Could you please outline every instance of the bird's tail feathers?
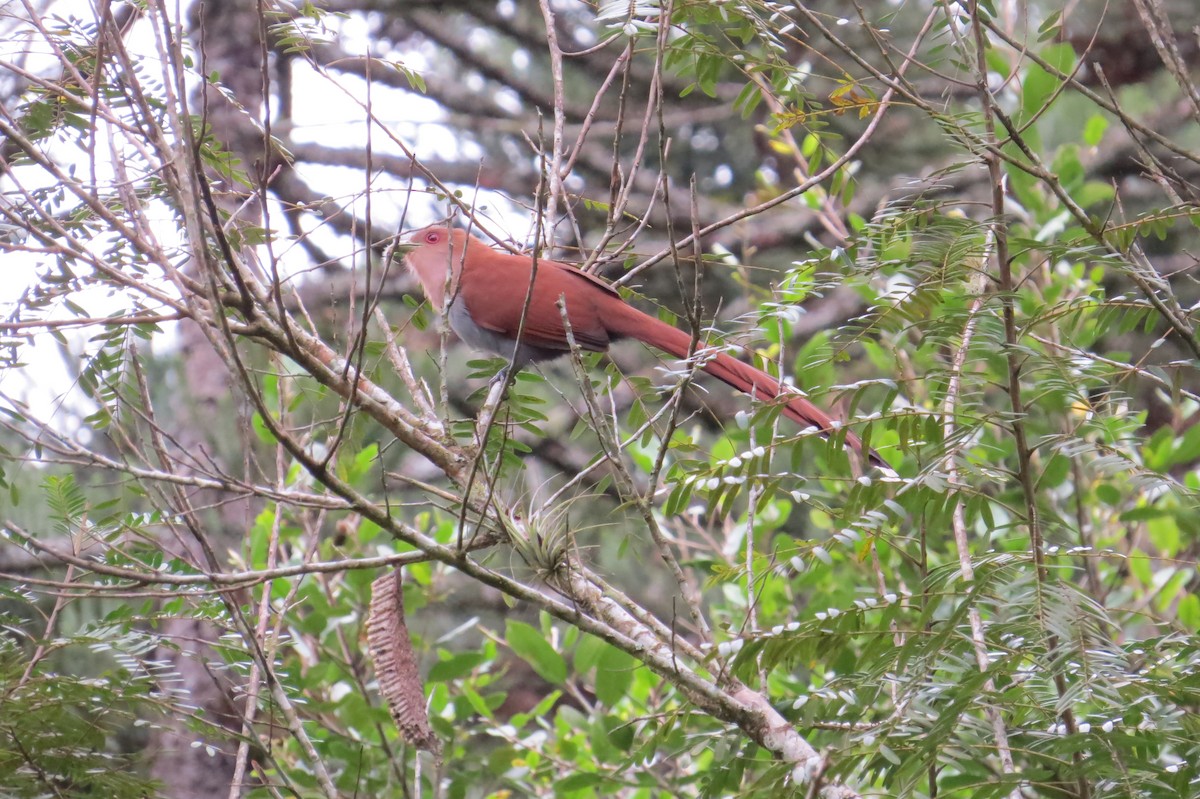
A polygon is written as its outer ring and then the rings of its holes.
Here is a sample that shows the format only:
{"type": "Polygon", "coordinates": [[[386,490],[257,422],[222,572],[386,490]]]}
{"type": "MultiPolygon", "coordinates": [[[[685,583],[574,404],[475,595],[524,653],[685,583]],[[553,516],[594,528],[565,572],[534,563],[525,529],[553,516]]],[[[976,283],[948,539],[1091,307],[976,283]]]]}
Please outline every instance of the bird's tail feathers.
{"type": "MultiPolygon", "coordinates": [[[[829,436],[839,427],[832,418],[794,390],[781,384],[768,374],[723,352],[703,355],[702,370],[737,390],[757,399],[768,402],[780,400],[783,415],[804,427],[813,426],[829,436]]],[[[684,331],[626,305],[614,318],[606,319],[610,332],[615,337],[635,338],[681,359],[688,359],[694,337],[684,331]]],[[[847,430],[845,434],[845,444],[859,454],[864,454],[862,441],[854,432],[847,430]]],[[[865,453],[873,465],[888,467],[878,452],[871,450],[865,453]]]]}

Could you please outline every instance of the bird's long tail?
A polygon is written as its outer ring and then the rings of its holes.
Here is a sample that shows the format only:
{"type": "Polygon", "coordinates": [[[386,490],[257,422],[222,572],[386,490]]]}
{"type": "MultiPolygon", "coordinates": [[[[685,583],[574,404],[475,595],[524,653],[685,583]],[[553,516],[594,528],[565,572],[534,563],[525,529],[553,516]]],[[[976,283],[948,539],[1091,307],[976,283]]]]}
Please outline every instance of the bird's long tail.
{"type": "MultiPolygon", "coordinates": [[[[836,428],[834,420],[808,400],[780,383],[768,374],[721,352],[703,362],[701,369],[741,392],[764,401],[781,400],[781,413],[803,427],[814,426],[829,436],[836,428]]],[[[605,321],[611,336],[635,338],[681,359],[688,358],[692,342],[690,334],[625,304],[618,313],[613,313],[605,321]]],[[[865,454],[874,465],[887,468],[887,464],[875,450],[864,451],[862,441],[854,432],[846,430],[844,443],[857,453],[865,454]]]]}

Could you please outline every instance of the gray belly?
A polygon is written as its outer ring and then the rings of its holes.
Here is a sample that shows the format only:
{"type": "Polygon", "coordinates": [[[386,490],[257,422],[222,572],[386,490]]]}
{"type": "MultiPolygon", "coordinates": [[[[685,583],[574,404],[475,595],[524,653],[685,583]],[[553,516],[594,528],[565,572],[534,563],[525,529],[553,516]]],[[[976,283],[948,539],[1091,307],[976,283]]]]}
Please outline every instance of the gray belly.
{"type": "Polygon", "coordinates": [[[514,359],[514,340],[476,324],[467,310],[464,300],[460,295],[452,301],[447,311],[448,320],[451,328],[462,340],[475,349],[495,354],[507,360],[511,358],[516,368],[520,369],[532,362],[539,362],[559,357],[566,352],[565,348],[550,348],[533,345],[523,342],[519,345],[514,359]]]}

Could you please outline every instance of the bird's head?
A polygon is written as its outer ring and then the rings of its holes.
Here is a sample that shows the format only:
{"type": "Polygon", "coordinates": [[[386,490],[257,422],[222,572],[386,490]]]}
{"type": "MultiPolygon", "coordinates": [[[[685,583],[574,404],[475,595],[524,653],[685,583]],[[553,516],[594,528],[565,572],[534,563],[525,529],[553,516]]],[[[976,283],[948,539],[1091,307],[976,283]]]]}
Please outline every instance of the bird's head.
{"type": "Polygon", "coordinates": [[[408,251],[404,259],[407,266],[417,277],[427,297],[438,311],[443,310],[447,287],[452,297],[455,291],[470,237],[464,230],[447,227],[443,222],[408,233],[400,243],[408,251]]]}

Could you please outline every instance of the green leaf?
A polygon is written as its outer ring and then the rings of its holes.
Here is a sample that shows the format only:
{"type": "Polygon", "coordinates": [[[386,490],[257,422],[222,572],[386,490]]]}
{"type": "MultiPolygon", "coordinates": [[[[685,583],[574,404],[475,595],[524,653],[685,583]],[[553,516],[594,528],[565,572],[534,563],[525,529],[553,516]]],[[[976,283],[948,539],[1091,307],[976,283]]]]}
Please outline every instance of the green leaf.
{"type": "Polygon", "coordinates": [[[1079,150],[1077,145],[1069,144],[1059,149],[1052,166],[1052,170],[1057,174],[1062,185],[1068,192],[1072,192],[1083,184],[1085,170],[1079,158],[1079,150]]]}
{"type": "Polygon", "coordinates": [[[1003,76],[1009,75],[1011,69],[1011,65],[1006,54],[998,50],[994,47],[988,47],[986,53],[986,62],[989,70],[1003,76]]]}
{"type": "Polygon", "coordinates": [[[1165,575],[1170,575],[1163,583],[1162,588],[1155,597],[1154,605],[1157,610],[1164,612],[1175,602],[1180,593],[1195,574],[1194,569],[1186,568],[1173,569],[1169,567],[1155,575],[1160,579],[1165,575]]]}
{"type": "Polygon", "coordinates": [[[1171,558],[1175,557],[1179,552],[1181,544],[1181,538],[1179,528],[1174,518],[1168,514],[1147,522],[1147,530],[1152,541],[1164,557],[1171,558]]]}
{"type": "Polygon", "coordinates": [[[1180,623],[1193,632],[1200,630],[1200,597],[1193,593],[1189,593],[1180,600],[1177,611],[1177,617],[1180,623]]]}
{"type": "Polygon", "coordinates": [[[1099,181],[1086,181],[1079,189],[1073,192],[1074,199],[1081,207],[1086,208],[1111,202],[1115,196],[1114,188],[1110,183],[1099,181]]]}
{"type": "Polygon", "coordinates": [[[1200,457],[1200,425],[1192,425],[1184,434],[1167,458],[1167,467],[1190,462],[1200,457]]]}
{"type": "Polygon", "coordinates": [[[454,655],[444,659],[440,660],[431,667],[427,678],[428,682],[447,682],[462,678],[469,674],[485,660],[484,656],[478,652],[468,652],[454,655]]]}
{"type": "Polygon", "coordinates": [[[610,645],[606,642],[590,634],[583,634],[576,646],[573,660],[575,672],[580,675],[584,675],[596,667],[606,650],[610,645]]]}
{"type": "Polygon", "coordinates": [[[566,680],[567,670],[565,660],[546,640],[538,630],[523,622],[508,620],[506,627],[506,640],[514,652],[533,667],[538,674],[552,684],[561,684],[566,680]]]}
{"type": "MultiPolygon", "coordinates": [[[[1026,72],[1022,86],[1021,107],[1026,120],[1030,119],[1042,110],[1043,106],[1060,85],[1060,80],[1037,64],[1031,64],[1026,72]]],[[[1062,74],[1071,74],[1075,61],[1075,52],[1069,43],[1058,43],[1046,47],[1039,54],[1045,62],[1062,74]]]]}
{"type": "Polygon", "coordinates": [[[1114,507],[1119,505],[1123,496],[1116,487],[1109,483],[1101,483],[1095,487],[1094,492],[1097,498],[1102,502],[1110,507],[1114,507]]]}
{"type": "Polygon", "coordinates": [[[1094,147],[1099,144],[1109,125],[1108,120],[1102,115],[1098,113],[1090,117],[1084,127],[1083,132],[1083,140],[1086,145],[1090,147],[1094,147]]]}
{"type": "Polygon", "coordinates": [[[480,694],[467,685],[462,686],[463,694],[473,709],[481,716],[488,719],[493,718],[493,709],[484,699],[480,694]]]}
{"type": "Polygon", "coordinates": [[[595,682],[596,693],[601,702],[610,707],[614,706],[624,698],[632,682],[634,671],[638,664],[636,660],[627,653],[607,644],[607,647],[598,660],[595,682]]]}
{"type": "Polygon", "coordinates": [[[1144,552],[1139,549],[1135,548],[1130,554],[1127,561],[1129,565],[1130,572],[1145,586],[1150,586],[1153,582],[1153,574],[1150,559],[1144,552]]]}
{"type": "Polygon", "coordinates": [[[594,772],[578,772],[555,783],[555,795],[566,795],[600,785],[606,781],[604,776],[594,772]]]}
{"type": "Polygon", "coordinates": [[[1038,28],[1038,41],[1045,41],[1056,37],[1058,33],[1059,24],[1062,13],[1061,9],[1053,12],[1047,18],[1038,28]]]}

